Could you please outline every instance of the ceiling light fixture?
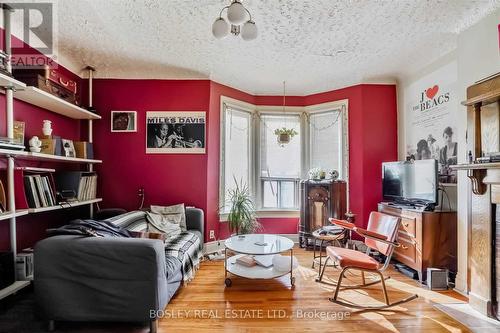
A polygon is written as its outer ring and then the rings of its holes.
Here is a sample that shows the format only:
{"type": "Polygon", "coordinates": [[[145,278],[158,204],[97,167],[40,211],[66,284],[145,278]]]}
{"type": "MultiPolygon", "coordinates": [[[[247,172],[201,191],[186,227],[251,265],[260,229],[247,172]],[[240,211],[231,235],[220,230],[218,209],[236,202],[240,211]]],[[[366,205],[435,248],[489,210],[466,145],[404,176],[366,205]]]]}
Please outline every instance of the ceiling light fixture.
{"type": "Polygon", "coordinates": [[[240,35],[246,42],[255,39],[258,34],[258,29],[249,11],[245,8],[240,0],[233,0],[231,4],[223,8],[220,12],[219,16],[212,25],[212,33],[217,39],[221,39],[227,36],[230,32],[236,36],[240,35]],[[225,9],[227,9],[227,21],[221,16],[225,9]]]}

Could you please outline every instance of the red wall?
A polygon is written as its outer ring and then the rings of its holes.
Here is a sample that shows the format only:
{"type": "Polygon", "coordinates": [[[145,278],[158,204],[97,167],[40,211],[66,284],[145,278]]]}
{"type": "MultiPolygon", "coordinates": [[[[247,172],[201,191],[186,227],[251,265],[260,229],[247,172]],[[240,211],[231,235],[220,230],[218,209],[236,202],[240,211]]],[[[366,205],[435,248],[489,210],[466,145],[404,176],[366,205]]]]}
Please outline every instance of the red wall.
{"type": "Polygon", "coordinates": [[[146,139],[145,124],[147,111],[209,111],[210,81],[202,80],[126,80],[100,79],[94,81],[94,105],[102,116],[102,120],[95,122],[95,154],[103,160],[103,164],[97,167],[101,192],[104,199],[103,207],[121,207],[129,210],[138,209],[138,200],[137,191],[142,186],[145,191],[145,206],[153,204],[166,205],[184,202],[187,205],[193,205],[207,211],[207,169],[208,149],[206,154],[146,154],[146,139]],[[110,114],[112,110],[128,110],[137,111],[137,133],[110,133],[110,114]]]}
{"type": "MultiPolygon", "coordinates": [[[[254,96],[215,82],[200,80],[121,80],[99,79],[95,81],[94,104],[104,119],[95,124],[95,152],[105,162],[98,168],[104,207],[122,207],[129,210],[138,208],[137,189],[144,186],[146,194],[145,205],[156,204],[173,204],[181,202],[202,208],[206,215],[206,240],[210,230],[214,230],[217,238],[222,238],[229,233],[225,224],[220,224],[218,215],[220,140],[220,97],[225,96],[257,105],[280,105],[283,101],[281,96],[254,96]],[[145,112],[160,111],[207,111],[207,146],[205,155],[157,155],[145,153],[145,112]],[[138,112],[138,133],[110,133],[110,110],[134,110],[138,112]],[[140,98],[130,98],[139,92],[140,98]]],[[[365,226],[369,212],[376,209],[376,205],[381,199],[381,161],[397,160],[397,134],[396,91],[394,85],[359,85],[329,92],[302,97],[294,96],[287,98],[287,106],[304,106],[345,99],[349,100],[350,193],[351,211],[357,214],[357,223],[365,226]]],[[[298,219],[266,218],[261,220],[264,227],[263,232],[296,233],[298,219]]]]}
{"type": "Polygon", "coordinates": [[[370,212],[377,209],[377,204],[382,198],[381,162],[398,160],[397,151],[397,116],[396,85],[378,85],[362,84],[328,92],[306,96],[306,105],[312,105],[337,100],[348,99],[349,160],[349,189],[350,209],[356,216],[356,224],[365,227],[370,212]]]}

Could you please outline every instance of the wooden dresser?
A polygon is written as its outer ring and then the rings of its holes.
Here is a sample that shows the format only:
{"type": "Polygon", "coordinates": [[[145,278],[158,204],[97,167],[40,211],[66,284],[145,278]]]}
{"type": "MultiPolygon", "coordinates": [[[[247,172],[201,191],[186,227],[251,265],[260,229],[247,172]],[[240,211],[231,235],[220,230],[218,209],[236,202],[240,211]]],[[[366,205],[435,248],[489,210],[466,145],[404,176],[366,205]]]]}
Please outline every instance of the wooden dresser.
{"type": "Polygon", "coordinates": [[[456,273],[457,267],[457,216],[456,212],[426,212],[410,209],[403,209],[385,204],[381,202],[378,206],[378,211],[391,215],[401,217],[401,222],[398,234],[398,242],[402,245],[394,250],[393,259],[400,262],[417,271],[419,276],[419,281],[425,281],[427,268],[431,267],[436,268],[447,268],[451,272],[456,273]]]}

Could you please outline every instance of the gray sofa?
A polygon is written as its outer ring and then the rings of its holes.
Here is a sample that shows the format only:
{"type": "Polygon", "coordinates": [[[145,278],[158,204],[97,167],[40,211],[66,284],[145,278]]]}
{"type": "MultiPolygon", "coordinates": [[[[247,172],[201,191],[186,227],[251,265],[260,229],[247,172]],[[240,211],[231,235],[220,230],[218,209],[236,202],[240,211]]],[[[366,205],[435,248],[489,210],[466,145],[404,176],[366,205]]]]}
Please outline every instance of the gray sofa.
{"type": "MultiPolygon", "coordinates": [[[[166,255],[164,242],[158,240],[135,238],[105,238],[70,236],[55,236],[44,239],[36,244],[34,252],[35,269],[34,274],[34,283],[36,300],[42,314],[49,322],[49,330],[54,328],[54,321],[105,321],[128,322],[149,322],[152,332],[156,331],[157,322],[153,311],[163,310],[180,286],[183,279],[182,261],[177,257],[166,255]]],[[[204,223],[203,211],[195,208],[186,208],[186,220],[188,231],[200,237],[200,252],[203,247],[204,223]]]]}

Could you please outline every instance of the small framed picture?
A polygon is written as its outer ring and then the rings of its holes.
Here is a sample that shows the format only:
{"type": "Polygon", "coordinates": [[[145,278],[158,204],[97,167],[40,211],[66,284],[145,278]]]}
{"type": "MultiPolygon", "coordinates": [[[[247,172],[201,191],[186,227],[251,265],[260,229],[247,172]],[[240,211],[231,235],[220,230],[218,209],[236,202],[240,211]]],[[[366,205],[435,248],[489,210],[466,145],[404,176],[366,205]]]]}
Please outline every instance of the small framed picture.
{"type": "Polygon", "coordinates": [[[66,157],[76,157],[75,151],[74,144],[72,140],[65,139],[61,139],[62,143],[62,146],[65,158],[66,157]]]}
{"type": "Polygon", "coordinates": [[[111,132],[137,132],[137,115],[136,111],[111,111],[111,132]]]}

